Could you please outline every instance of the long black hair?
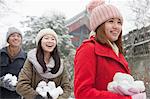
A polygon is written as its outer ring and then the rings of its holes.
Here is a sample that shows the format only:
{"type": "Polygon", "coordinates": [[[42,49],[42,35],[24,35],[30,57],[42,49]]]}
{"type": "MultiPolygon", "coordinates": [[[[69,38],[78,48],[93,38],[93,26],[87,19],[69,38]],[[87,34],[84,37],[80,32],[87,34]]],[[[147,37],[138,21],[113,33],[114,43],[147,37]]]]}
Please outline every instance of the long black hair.
{"type": "MultiPolygon", "coordinates": [[[[43,69],[44,74],[47,70],[47,67],[45,62],[44,61],[44,52],[42,48],[41,43],[42,38],[41,38],[38,44],[37,49],[36,56],[37,60],[42,67],[43,69]]],[[[60,67],[61,63],[58,49],[57,48],[57,44],[56,46],[52,52],[50,53],[51,55],[51,57],[53,57],[55,65],[54,68],[51,68],[51,72],[52,74],[56,74],[58,71],[60,67]]]]}

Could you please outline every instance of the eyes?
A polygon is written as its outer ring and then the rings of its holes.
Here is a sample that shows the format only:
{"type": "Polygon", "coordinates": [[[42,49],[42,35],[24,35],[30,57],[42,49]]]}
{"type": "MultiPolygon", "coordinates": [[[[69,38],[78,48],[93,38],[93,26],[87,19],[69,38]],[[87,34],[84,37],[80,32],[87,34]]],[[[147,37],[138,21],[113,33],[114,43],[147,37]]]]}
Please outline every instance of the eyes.
{"type": "Polygon", "coordinates": [[[49,40],[47,39],[56,40],[53,38],[45,37],[44,39],[49,40]]]}
{"type": "Polygon", "coordinates": [[[45,36],[42,38],[46,40],[50,40],[54,41],[56,39],[52,36],[45,36]]]}
{"type": "Polygon", "coordinates": [[[17,33],[14,33],[9,36],[11,37],[16,37],[21,38],[21,35],[17,33]]]}
{"type": "Polygon", "coordinates": [[[110,19],[106,22],[111,23],[116,23],[122,25],[122,23],[120,19],[112,19],[114,18],[110,19]]]}

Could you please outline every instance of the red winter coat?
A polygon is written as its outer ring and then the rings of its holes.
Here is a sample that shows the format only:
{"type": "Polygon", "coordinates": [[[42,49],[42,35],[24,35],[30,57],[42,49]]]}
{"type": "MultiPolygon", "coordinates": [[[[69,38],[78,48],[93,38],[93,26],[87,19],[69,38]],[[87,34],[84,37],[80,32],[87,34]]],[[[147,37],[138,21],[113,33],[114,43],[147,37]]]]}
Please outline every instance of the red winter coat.
{"type": "Polygon", "coordinates": [[[78,48],[75,56],[74,65],[75,72],[74,85],[74,90],[75,98],[78,99],[131,99],[131,96],[123,96],[107,91],[107,87],[108,83],[112,81],[113,79],[114,74],[117,72],[130,73],[128,68],[128,64],[125,59],[123,55],[120,52],[119,57],[118,57],[110,47],[97,43],[94,39],[90,39],[83,42],[83,44],[78,48]]]}

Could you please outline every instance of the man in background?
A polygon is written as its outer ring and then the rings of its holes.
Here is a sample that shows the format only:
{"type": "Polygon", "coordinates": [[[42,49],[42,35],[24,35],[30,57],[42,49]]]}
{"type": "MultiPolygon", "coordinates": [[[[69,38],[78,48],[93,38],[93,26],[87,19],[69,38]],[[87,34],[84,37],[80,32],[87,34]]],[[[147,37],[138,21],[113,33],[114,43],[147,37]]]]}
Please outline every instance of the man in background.
{"type": "Polygon", "coordinates": [[[26,58],[26,54],[25,53],[21,47],[22,47],[22,34],[20,30],[14,27],[10,27],[9,29],[8,27],[8,30],[6,38],[8,45],[9,46],[4,47],[1,49],[0,50],[0,98],[3,99],[19,99],[22,97],[20,96],[16,93],[16,89],[15,86],[14,86],[10,83],[11,81],[10,79],[4,80],[4,76],[7,74],[12,74],[14,77],[14,74],[17,78],[18,76],[18,75],[24,63],[26,58]]]}

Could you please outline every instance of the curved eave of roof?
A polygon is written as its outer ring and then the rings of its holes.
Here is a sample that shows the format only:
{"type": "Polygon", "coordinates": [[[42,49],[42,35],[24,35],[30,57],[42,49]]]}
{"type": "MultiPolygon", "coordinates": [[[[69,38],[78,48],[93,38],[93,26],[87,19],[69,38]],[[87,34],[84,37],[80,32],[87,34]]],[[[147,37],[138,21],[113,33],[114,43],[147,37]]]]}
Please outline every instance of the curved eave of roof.
{"type": "Polygon", "coordinates": [[[66,23],[65,22],[66,26],[68,26],[76,22],[84,17],[88,17],[88,14],[86,10],[84,10],[75,16],[65,21],[67,22],[66,23]]]}

